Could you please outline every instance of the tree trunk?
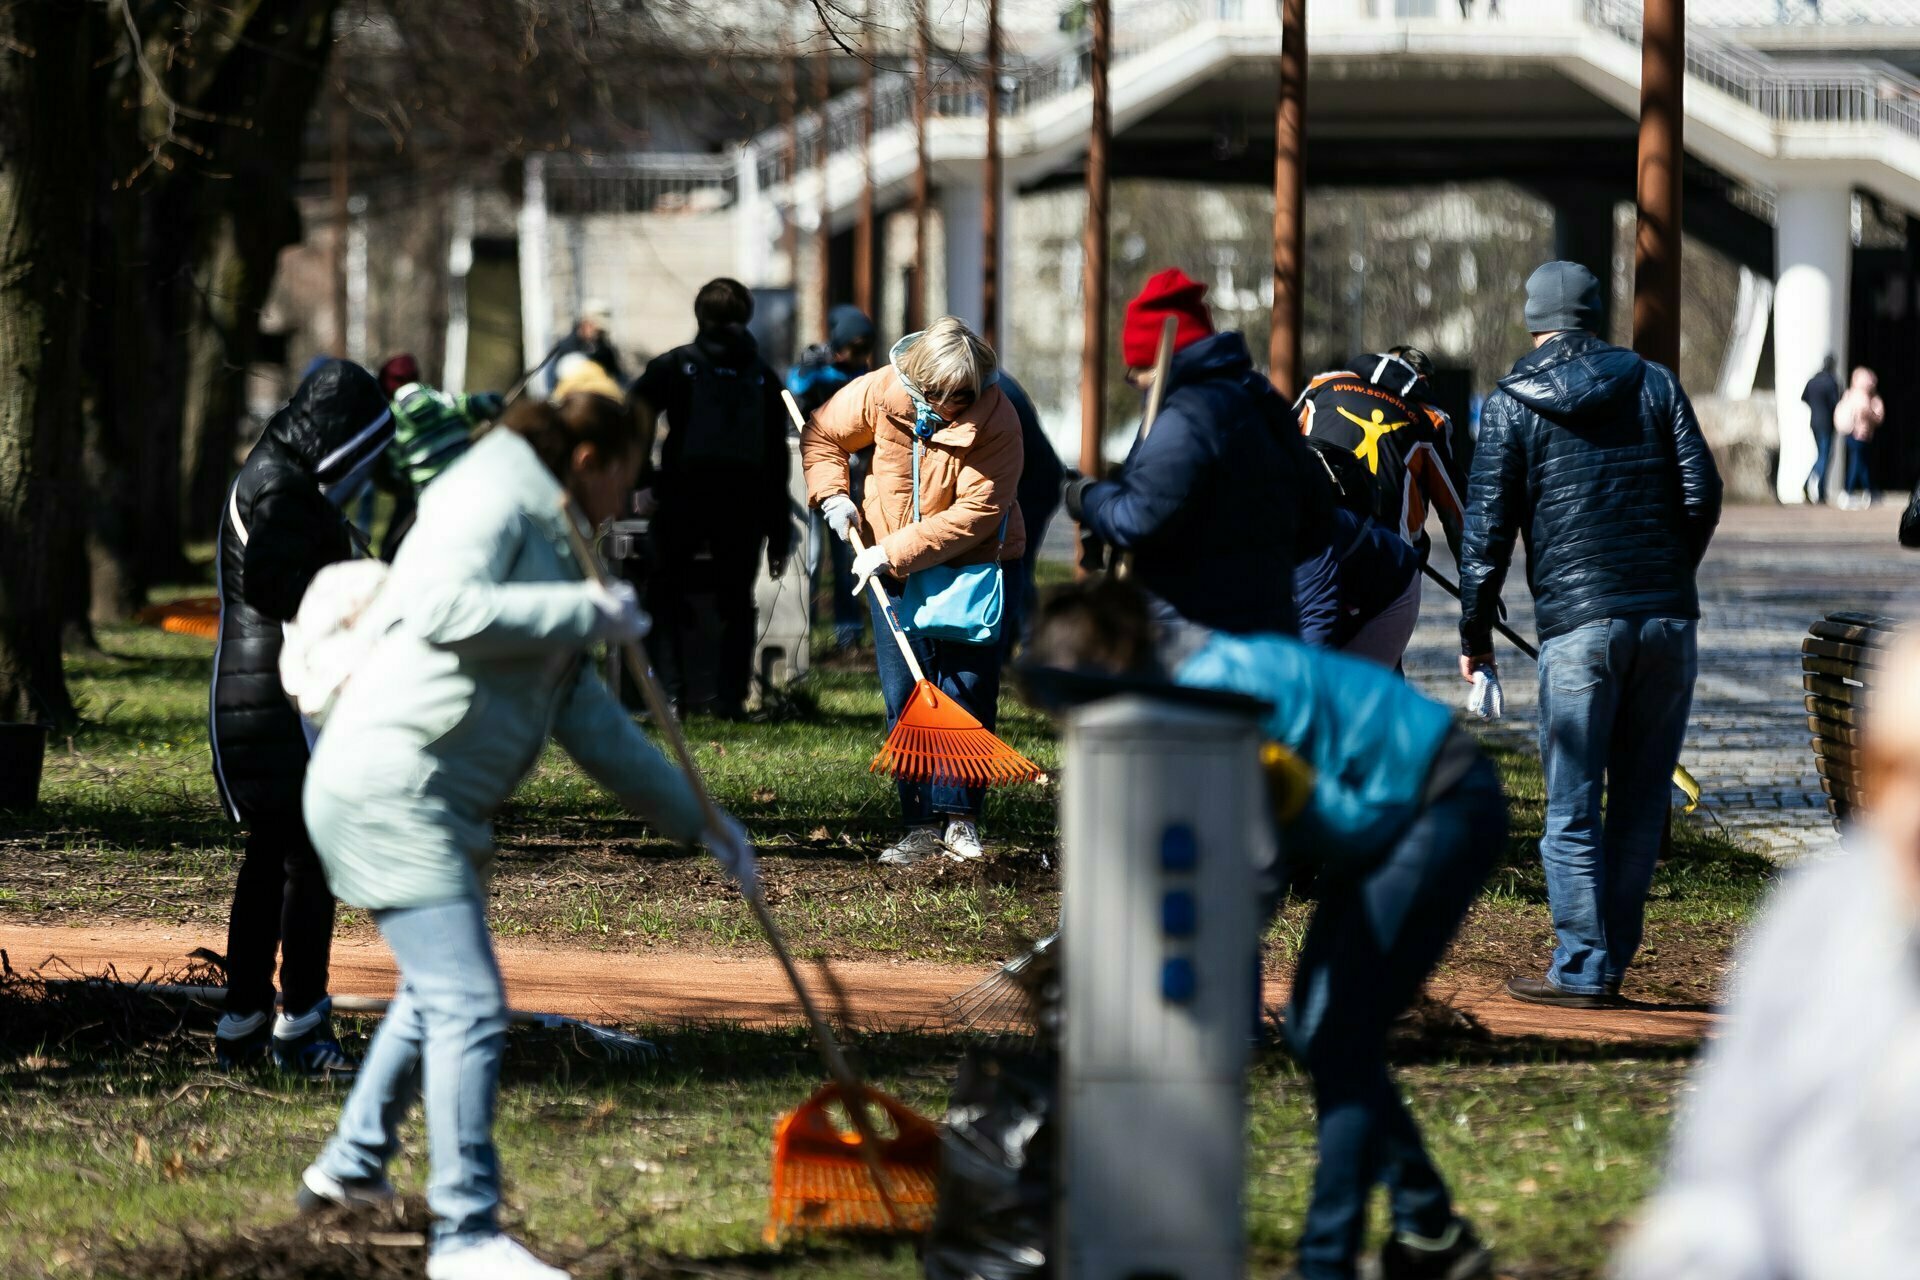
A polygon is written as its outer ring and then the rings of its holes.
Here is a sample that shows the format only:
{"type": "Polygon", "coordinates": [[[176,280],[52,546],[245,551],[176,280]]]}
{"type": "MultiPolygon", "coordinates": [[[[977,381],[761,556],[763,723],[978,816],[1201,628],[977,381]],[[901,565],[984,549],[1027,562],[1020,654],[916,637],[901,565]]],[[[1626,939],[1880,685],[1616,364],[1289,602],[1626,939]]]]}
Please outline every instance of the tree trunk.
{"type": "Polygon", "coordinates": [[[70,9],[56,0],[23,0],[0,8],[0,721],[41,720],[64,728],[76,718],[61,664],[63,529],[76,517],[71,503],[78,453],[79,368],[90,195],[87,128],[90,23],[73,21],[70,9]]]}

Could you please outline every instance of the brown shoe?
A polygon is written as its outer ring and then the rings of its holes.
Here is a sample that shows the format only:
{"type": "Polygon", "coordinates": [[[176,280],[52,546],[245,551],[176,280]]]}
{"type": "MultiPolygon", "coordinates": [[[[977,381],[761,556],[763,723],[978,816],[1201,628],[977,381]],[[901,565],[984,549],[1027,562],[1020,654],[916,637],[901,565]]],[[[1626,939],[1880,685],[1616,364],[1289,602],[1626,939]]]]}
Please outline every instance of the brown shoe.
{"type": "Polygon", "coordinates": [[[1577,993],[1565,990],[1542,978],[1519,976],[1510,979],[1506,985],[1507,992],[1514,999],[1529,1003],[1575,1009],[1608,1009],[1621,1007],[1623,1002],[1616,992],[1590,993],[1577,993]]]}

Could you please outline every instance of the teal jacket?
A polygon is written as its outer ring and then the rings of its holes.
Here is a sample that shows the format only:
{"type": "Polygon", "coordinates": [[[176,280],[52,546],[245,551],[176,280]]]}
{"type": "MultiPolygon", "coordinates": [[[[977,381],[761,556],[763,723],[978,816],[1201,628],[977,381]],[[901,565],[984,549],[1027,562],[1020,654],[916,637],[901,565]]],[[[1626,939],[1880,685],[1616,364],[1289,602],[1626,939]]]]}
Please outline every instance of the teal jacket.
{"type": "Polygon", "coordinates": [[[495,428],[422,493],[419,517],[378,596],[358,624],[381,636],[339,695],[314,748],[305,789],[306,820],[336,898],[364,909],[415,906],[483,894],[493,851],[491,817],[530,771],[551,734],[585,770],[672,841],[693,842],[702,828],[700,811],[685,778],[659,755],[598,677],[585,655],[598,613],[567,542],[559,484],[520,436],[495,428]]]}
{"type": "Polygon", "coordinates": [[[1269,737],[1293,751],[1316,772],[1311,797],[1297,820],[1287,828],[1287,852],[1325,864],[1376,860],[1397,840],[1421,810],[1430,768],[1455,725],[1448,709],[1414,691],[1403,678],[1377,664],[1313,648],[1289,637],[1272,634],[1233,635],[1215,632],[1200,650],[1180,666],[1174,677],[1179,685],[1240,693],[1269,703],[1273,708],[1262,724],[1269,737]]]}

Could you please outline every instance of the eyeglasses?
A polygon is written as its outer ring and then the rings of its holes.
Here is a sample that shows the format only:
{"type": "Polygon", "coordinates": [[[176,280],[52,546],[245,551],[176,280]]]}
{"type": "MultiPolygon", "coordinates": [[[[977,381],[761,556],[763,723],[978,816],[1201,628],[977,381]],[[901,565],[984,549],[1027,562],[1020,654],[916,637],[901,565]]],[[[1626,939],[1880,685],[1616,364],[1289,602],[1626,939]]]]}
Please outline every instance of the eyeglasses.
{"type": "Polygon", "coordinates": [[[977,393],[969,388],[961,388],[947,394],[929,397],[929,403],[950,411],[964,411],[972,407],[977,402],[977,393]]]}

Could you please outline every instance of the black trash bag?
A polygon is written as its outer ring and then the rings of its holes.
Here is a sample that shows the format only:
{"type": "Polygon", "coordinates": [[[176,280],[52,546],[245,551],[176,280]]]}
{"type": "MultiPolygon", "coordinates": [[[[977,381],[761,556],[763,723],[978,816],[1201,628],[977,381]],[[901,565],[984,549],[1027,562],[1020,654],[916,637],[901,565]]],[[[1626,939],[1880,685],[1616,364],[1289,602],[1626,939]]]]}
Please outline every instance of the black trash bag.
{"type": "Polygon", "coordinates": [[[974,1050],[962,1061],[946,1115],[936,1215],[922,1254],[927,1280],[1025,1280],[1051,1276],[1054,1241],[1054,1187],[1058,1101],[1058,1058],[1051,1053],[974,1050]]]}

